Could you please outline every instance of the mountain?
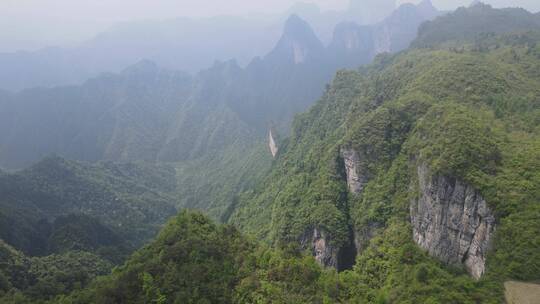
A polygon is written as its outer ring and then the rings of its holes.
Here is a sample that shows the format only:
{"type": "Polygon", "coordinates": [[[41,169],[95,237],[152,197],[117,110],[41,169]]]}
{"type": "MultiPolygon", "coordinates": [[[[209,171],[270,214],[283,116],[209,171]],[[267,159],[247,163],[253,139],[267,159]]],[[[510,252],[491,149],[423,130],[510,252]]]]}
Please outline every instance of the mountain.
{"type": "Polygon", "coordinates": [[[48,299],[57,294],[66,293],[86,287],[92,280],[101,275],[105,275],[111,271],[112,264],[91,253],[79,251],[72,251],[62,254],[52,255],[45,257],[28,257],[0,240],[0,256],[2,260],[0,267],[0,299],[4,303],[20,303],[27,302],[25,294],[32,298],[34,303],[39,299],[48,299]]]}
{"type": "MultiPolygon", "coordinates": [[[[258,301],[265,303],[284,303],[290,301],[297,303],[318,303],[324,300],[337,301],[338,287],[331,284],[337,280],[337,274],[325,271],[316,264],[315,260],[294,248],[274,249],[256,244],[233,227],[228,225],[217,225],[200,213],[183,211],[170,220],[156,239],[136,252],[123,266],[116,268],[113,274],[101,277],[88,285],[86,280],[100,269],[93,265],[84,269],[88,276],[81,280],[81,287],[72,287],[61,281],[51,280],[51,285],[45,285],[42,278],[54,271],[44,271],[38,283],[22,289],[25,293],[4,294],[0,288],[0,299],[7,303],[18,302],[37,302],[47,300],[51,303],[143,303],[151,302],[168,303],[172,301],[218,303],[251,303],[258,301]],[[73,293],[55,297],[54,287],[73,293]],[[328,288],[335,294],[326,296],[328,288]]],[[[17,269],[19,277],[12,277],[9,268],[2,282],[17,285],[17,279],[31,277],[35,274],[26,268],[17,269]]],[[[17,264],[11,260],[24,260],[19,254],[13,251],[9,266],[17,264]]],[[[70,274],[71,269],[66,269],[66,278],[70,274]]]]}
{"type": "MultiPolygon", "coordinates": [[[[284,36],[273,54],[255,61],[251,68],[242,69],[234,62],[219,63],[192,79],[188,101],[199,95],[203,103],[185,102],[202,113],[213,113],[201,128],[206,129],[224,109],[261,136],[274,143],[272,159],[257,135],[245,142],[254,150],[240,151],[237,144],[224,144],[219,152],[156,167],[156,163],[117,164],[112,162],[80,163],[54,157],[20,173],[0,175],[7,186],[0,198],[21,198],[0,211],[29,207],[54,219],[52,245],[60,253],[31,259],[9,245],[0,241],[0,302],[98,303],[197,302],[220,303],[503,303],[506,280],[536,282],[540,279],[539,221],[540,145],[540,32],[534,23],[499,33],[486,33],[482,24],[471,20],[478,5],[467,9],[467,19],[458,14],[446,15],[423,27],[424,33],[447,32],[464,22],[470,24],[470,35],[433,40],[420,35],[413,47],[395,54],[379,54],[370,65],[338,72],[319,100],[306,112],[294,117],[289,138],[278,137],[275,125],[258,129],[239,108],[268,85],[238,90],[252,79],[243,73],[262,71],[282,87],[279,77],[328,61],[311,61],[321,54],[327,60],[328,49],[321,49],[306,24],[294,15],[287,23],[284,36]],[[158,212],[161,199],[174,201],[174,185],[213,193],[200,203],[195,192],[189,207],[202,207],[228,224],[215,224],[202,213],[184,210],[170,220],[155,239],[131,255],[122,266],[88,284],[89,280],[102,272],[103,254],[82,251],[117,243],[114,238],[93,238],[107,229],[124,236],[133,231],[134,225],[123,231],[110,224],[133,219],[132,211],[158,212]],[[86,266],[83,278],[73,277],[72,266],[60,275],[57,265],[64,263],[78,267],[82,260],[86,266]],[[34,202],[33,191],[39,191],[40,204],[34,202]],[[220,183],[219,173],[232,184],[220,183]],[[123,208],[118,212],[102,212],[115,207],[123,208]],[[208,176],[210,183],[196,185],[208,176]],[[63,212],[77,213],[64,218],[63,212]],[[288,62],[284,67],[271,63],[288,62]]],[[[145,61],[125,73],[144,82],[155,65],[145,61]]],[[[496,14],[514,25],[523,22],[515,10],[498,10],[496,14]]],[[[483,7],[494,23],[492,8],[483,7]]],[[[154,227],[152,220],[140,228],[154,227]]],[[[361,28],[349,25],[348,30],[361,28]]]]}
{"type": "Polygon", "coordinates": [[[377,25],[374,30],[375,32],[374,37],[376,37],[374,55],[385,52],[393,53],[408,48],[410,43],[416,38],[418,30],[421,24],[434,18],[441,14],[432,4],[431,0],[423,0],[418,5],[408,4],[404,4],[399,7],[387,18],[380,24],[377,25]]]}
{"type": "Polygon", "coordinates": [[[409,47],[409,45],[416,37],[418,29],[423,22],[433,19],[441,14],[432,4],[430,0],[425,0],[417,5],[409,4],[404,4],[400,6],[387,17],[381,21],[373,25],[359,25],[353,22],[345,22],[338,24],[335,29],[333,39],[328,48],[330,53],[336,58],[336,66],[340,68],[349,68],[354,67],[371,62],[375,56],[381,53],[392,53],[400,51],[409,47]]]}
{"type": "Polygon", "coordinates": [[[279,64],[283,60],[290,64],[300,64],[312,60],[319,60],[322,58],[324,51],[324,47],[322,43],[311,28],[309,24],[296,15],[291,15],[285,24],[284,33],[273,50],[264,58],[270,62],[270,64],[279,64]]]}
{"type": "Polygon", "coordinates": [[[426,23],[421,26],[419,30],[418,37],[414,42],[414,46],[419,47],[428,47],[442,43],[461,43],[476,38],[480,33],[489,34],[493,33],[497,34],[535,30],[540,28],[540,19],[537,14],[533,14],[523,9],[514,8],[500,9],[495,9],[488,5],[482,3],[478,3],[468,8],[460,8],[453,12],[441,18],[426,23]]]}
{"type": "Polygon", "coordinates": [[[0,54],[0,66],[2,70],[0,77],[1,88],[12,91],[35,87],[49,87],[81,83],[104,72],[118,72],[138,61],[149,58],[168,68],[184,70],[195,73],[209,66],[216,60],[227,60],[231,58],[237,58],[244,64],[256,56],[267,52],[279,37],[279,21],[273,20],[223,16],[203,19],[180,18],[161,21],[144,21],[121,24],[115,26],[92,39],[72,48],[50,47],[34,51],[22,51],[0,54]]]}
{"type": "Polygon", "coordinates": [[[34,51],[22,51],[7,53],[0,53],[0,88],[14,92],[36,87],[50,87],[80,84],[105,72],[117,73],[129,66],[144,59],[149,59],[168,69],[186,71],[192,75],[209,67],[216,61],[226,61],[234,57],[242,68],[256,57],[269,53],[280,38],[282,25],[289,15],[296,14],[310,23],[325,44],[332,40],[332,31],[338,23],[345,21],[373,24],[390,15],[395,6],[387,6],[381,11],[380,1],[372,1],[366,7],[359,1],[352,0],[351,9],[362,6],[361,14],[339,11],[322,12],[316,5],[298,3],[294,5],[284,14],[273,16],[259,15],[248,17],[224,16],[197,19],[187,18],[179,18],[168,20],[152,20],[131,22],[119,24],[89,40],[72,47],[49,47],[34,51]],[[377,18],[362,21],[363,15],[377,18]]]}
{"type": "MultiPolygon", "coordinates": [[[[30,166],[48,155],[55,154],[67,159],[92,162],[107,161],[126,163],[141,161],[170,164],[175,170],[174,178],[176,186],[171,205],[178,208],[191,208],[203,210],[214,219],[227,221],[240,201],[239,193],[251,188],[266,175],[271,166],[272,157],[266,142],[270,126],[276,138],[288,133],[294,115],[305,110],[322,94],[325,85],[333,76],[336,69],[368,62],[374,55],[374,27],[367,27],[366,44],[362,35],[360,49],[347,47],[348,34],[342,36],[338,28],[333,45],[326,48],[308,24],[294,14],[284,25],[282,37],[273,50],[263,57],[254,59],[246,68],[241,68],[236,61],[216,62],[212,67],[192,76],[185,73],[162,68],[151,61],[144,60],[117,74],[104,74],[81,85],[42,89],[32,89],[13,94],[6,93],[0,100],[0,167],[13,170],[30,166]]],[[[279,151],[282,144],[278,139],[276,145],[279,151]]],[[[352,29],[359,27],[351,24],[352,29]]]]}
{"type": "Polygon", "coordinates": [[[0,176],[0,237],[9,244],[29,255],[45,255],[64,252],[68,250],[83,250],[96,253],[100,252],[113,261],[117,261],[132,248],[139,246],[154,235],[161,225],[176,212],[173,195],[176,188],[174,169],[166,166],[149,166],[142,164],[125,164],[101,163],[93,165],[64,160],[58,157],[50,157],[29,168],[21,171],[0,176]]]}
{"type": "MultiPolygon", "coordinates": [[[[370,302],[380,297],[389,302],[496,302],[502,300],[502,281],[511,280],[538,281],[538,209],[537,199],[540,194],[533,185],[539,178],[538,130],[540,83],[537,71],[540,63],[539,34],[534,23],[527,28],[519,26],[502,34],[483,34],[483,24],[474,22],[477,6],[467,9],[469,31],[479,33],[459,46],[443,41],[434,42],[430,48],[412,48],[397,55],[379,55],[373,64],[356,71],[340,71],[317,105],[295,119],[290,137],[280,151],[272,169],[254,190],[243,194],[229,220],[241,230],[278,247],[293,243],[305,248],[321,265],[341,270],[358,287],[352,297],[359,302],[370,302]]],[[[424,32],[437,33],[431,26],[442,27],[443,34],[463,22],[461,8],[458,13],[442,17],[424,26],[424,32]]],[[[502,16],[512,24],[522,24],[521,10],[495,10],[485,7],[492,16],[502,16]]]]}
{"type": "Polygon", "coordinates": [[[353,24],[337,27],[331,46],[325,47],[308,24],[296,15],[291,16],[285,24],[282,36],[272,51],[262,58],[256,58],[244,69],[235,61],[219,62],[194,76],[158,67],[150,61],[144,60],[118,74],[104,74],[81,85],[42,89],[29,89],[16,94],[0,94],[0,167],[14,169],[27,166],[52,153],[56,153],[67,158],[92,162],[100,160],[129,161],[137,160],[174,162],[193,159],[222,150],[229,145],[241,146],[266,133],[270,124],[276,124],[278,131],[287,132],[293,116],[304,110],[318,98],[336,70],[369,62],[378,52],[397,51],[404,47],[403,39],[412,39],[417,24],[433,16],[412,13],[421,7],[406,5],[379,25],[369,28],[360,27],[353,24]],[[377,46],[382,39],[389,42],[387,49],[377,46]],[[385,35],[378,35],[383,27],[385,35]],[[401,28],[394,36],[394,28],[401,28]]]}

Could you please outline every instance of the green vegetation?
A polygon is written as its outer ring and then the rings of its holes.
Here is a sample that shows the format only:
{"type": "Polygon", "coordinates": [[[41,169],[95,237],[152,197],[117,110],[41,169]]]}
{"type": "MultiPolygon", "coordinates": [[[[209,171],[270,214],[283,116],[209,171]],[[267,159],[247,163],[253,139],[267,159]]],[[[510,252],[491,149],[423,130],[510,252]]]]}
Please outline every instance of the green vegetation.
{"type": "MultiPolygon", "coordinates": [[[[461,49],[442,41],[421,38],[431,43],[430,48],[412,49],[395,56],[379,56],[375,63],[356,72],[340,72],[321,100],[307,113],[296,118],[292,133],[270,175],[253,191],[244,194],[231,220],[245,231],[272,244],[281,244],[299,240],[305,232],[315,227],[327,232],[330,245],[341,249],[350,242],[350,229],[364,238],[354,268],[338,275],[344,286],[340,301],[419,303],[499,303],[503,297],[502,282],[508,279],[525,280],[538,280],[540,243],[538,222],[540,194],[538,188],[540,157],[538,144],[540,137],[540,77],[539,36],[537,32],[498,35],[477,35],[479,31],[476,27],[476,33],[460,38],[461,49]],[[443,265],[423,253],[411,240],[412,230],[409,224],[409,203],[415,196],[416,165],[426,163],[434,174],[453,177],[465,181],[480,191],[496,214],[498,222],[492,251],[488,254],[487,273],[479,282],[474,281],[461,269],[443,265]],[[359,172],[369,181],[361,195],[347,194],[339,147],[350,147],[359,153],[359,172]]],[[[440,25],[436,22],[425,27],[434,26],[440,25]]]]}
{"type": "Polygon", "coordinates": [[[3,293],[0,302],[33,303],[83,288],[97,276],[109,273],[113,265],[122,263],[131,252],[152,237],[167,219],[176,212],[173,199],[176,186],[174,169],[164,165],[98,163],[94,165],[64,160],[58,157],[50,157],[30,168],[19,172],[0,176],[0,282],[3,293]]]}
{"type": "Polygon", "coordinates": [[[128,247],[138,247],[153,236],[167,219],[176,212],[173,196],[176,186],[174,169],[167,166],[153,166],[142,164],[116,164],[104,162],[93,165],[69,161],[56,157],[50,157],[26,170],[0,177],[0,236],[9,244],[30,255],[42,255],[61,252],[65,249],[74,249],[108,247],[114,243],[122,248],[115,239],[126,240],[128,247]],[[71,214],[82,215],[85,217],[62,217],[71,214]],[[83,242],[79,244],[65,244],[66,241],[83,242]],[[97,239],[109,237],[113,239],[97,239]]]}
{"type": "Polygon", "coordinates": [[[510,33],[515,33],[523,31],[540,30],[540,18],[536,15],[530,13],[523,9],[507,8],[509,9],[495,9],[486,4],[480,3],[468,8],[459,8],[454,12],[431,21],[426,22],[420,27],[417,39],[413,42],[413,47],[436,47],[440,45],[459,44],[470,41],[478,37],[478,35],[510,33]]]}
{"type": "Polygon", "coordinates": [[[222,222],[226,222],[235,208],[238,201],[238,194],[250,189],[266,176],[271,166],[271,156],[265,143],[258,141],[253,144],[239,144],[228,148],[219,155],[208,155],[195,160],[174,163],[177,173],[178,186],[176,191],[179,208],[185,208],[202,210],[211,217],[222,222]]]}
{"type": "Polygon", "coordinates": [[[60,294],[64,294],[84,288],[97,276],[109,273],[112,268],[112,264],[91,253],[79,251],[71,251],[61,254],[56,254],[45,257],[38,257],[28,258],[10,246],[0,241],[0,283],[0,303],[34,303],[48,299],[60,294]]]}
{"type": "Polygon", "coordinates": [[[262,148],[240,156],[233,147],[222,157],[201,158],[198,163],[175,163],[176,171],[168,166],[122,165],[107,163],[88,165],[51,158],[32,169],[13,175],[1,175],[0,233],[7,243],[25,252],[33,251],[31,244],[39,244],[37,252],[54,255],[30,258],[1,242],[0,293],[4,302],[97,303],[502,303],[505,280],[540,281],[540,72],[540,32],[536,31],[539,17],[519,10],[495,10],[479,4],[424,25],[415,47],[399,54],[378,56],[373,64],[354,71],[340,71],[317,104],[294,120],[291,136],[281,142],[279,155],[271,165],[262,148]],[[428,165],[431,174],[463,181],[480,192],[496,215],[497,226],[483,277],[476,281],[459,265],[444,265],[414,244],[410,219],[410,202],[418,197],[417,166],[428,165]],[[311,237],[314,228],[324,233],[323,245],[338,252],[356,245],[355,265],[340,272],[320,266],[314,258],[311,237]],[[173,205],[206,209],[212,217],[229,223],[219,226],[202,214],[183,210],[168,223],[154,240],[131,255],[123,265],[92,281],[113,263],[121,261],[124,248],[118,240],[128,240],[127,245],[143,243],[174,210],[173,205]],[[358,155],[357,172],[365,182],[361,194],[349,193],[342,148],[353,149],[358,155]],[[485,34],[485,26],[511,19],[510,29],[485,34]],[[86,267],[85,276],[77,277],[71,267],[86,267]],[[175,201],[176,185],[188,196],[175,201]],[[453,35],[464,23],[469,30],[458,36],[453,35]],[[222,169],[228,162],[232,167],[249,163],[248,167],[222,169]],[[61,217],[59,211],[78,214],[61,217]],[[63,270],[59,263],[71,265],[63,270]],[[43,219],[56,218],[53,223],[43,219]]]}
{"type": "Polygon", "coordinates": [[[135,253],[123,266],[115,269],[111,275],[96,280],[89,289],[59,297],[52,303],[250,303],[323,303],[323,299],[329,298],[325,294],[326,282],[331,279],[336,279],[336,271],[324,271],[312,258],[291,247],[284,249],[271,249],[264,246],[258,246],[241,235],[237,229],[229,225],[216,225],[200,213],[183,211],[168,223],[155,240],[135,253]]]}

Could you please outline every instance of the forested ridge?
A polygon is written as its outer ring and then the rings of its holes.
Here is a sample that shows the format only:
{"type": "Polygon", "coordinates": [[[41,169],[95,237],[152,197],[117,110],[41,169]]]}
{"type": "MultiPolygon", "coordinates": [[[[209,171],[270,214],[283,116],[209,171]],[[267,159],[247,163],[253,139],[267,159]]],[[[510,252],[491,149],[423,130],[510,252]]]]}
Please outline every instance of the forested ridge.
{"type": "Polygon", "coordinates": [[[495,9],[481,3],[446,15],[422,25],[412,47],[397,54],[381,54],[370,64],[357,69],[339,71],[314,106],[295,117],[288,137],[280,136],[278,153],[273,161],[262,142],[246,154],[238,156],[233,146],[222,159],[202,158],[198,162],[144,163],[82,163],[52,157],[28,169],[14,173],[0,172],[0,255],[0,301],[8,303],[500,303],[504,301],[504,282],[511,280],[534,282],[540,281],[540,28],[540,16],[520,9],[495,9]],[[163,224],[179,207],[202,208],[202,212],[183,210],[163,224]],[[210,181],[205,189],[195,187],[202,179],[210,181]],[[202,195],[206,198],[204,206],[195,200],[202,195]],[[442,224],[433,226],[440,215],[442,224]],[[161,226],[156,238],[148,241],[161,226]]]}

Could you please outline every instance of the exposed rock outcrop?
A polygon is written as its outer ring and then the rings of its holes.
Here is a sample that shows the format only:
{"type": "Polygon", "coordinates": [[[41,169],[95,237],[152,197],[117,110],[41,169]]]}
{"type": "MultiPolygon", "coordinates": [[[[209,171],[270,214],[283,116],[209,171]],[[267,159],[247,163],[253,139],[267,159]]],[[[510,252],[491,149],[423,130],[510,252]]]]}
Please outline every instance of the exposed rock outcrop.
{"type": "Polygon", "coordinates": [[[360,162],[360,158],[358,152],[351,148],[342,147],[341,150],[341,155],[344,161],[345,171],[347,179],[347,184],[350,192],[356,194],[360,194],[364,187],[367,182],[367,177],[361,173],[360,162]]]}
{"type": "Polygon", "coordinates": [[[274,157],[275,158],[279,150],[273,133],[271,129],[270,130],[269,132],[268,145],[273,158],[274,157]]]}
{"type": "MultiPolygon", "coordinates": [[[[340,152],[343,159],[345,172],[347,180],[347,184],[350,192],[355,195],[359,195],[363,192],[365,185],[369,182],[369,177],[363,171],[359,153],[354,149],[346,147],[342,147],[340,152]]],[[[374,222],[375,223],[370,223],[362,227],[352,227],[352,241],[354,244],[356,254],[361,254],[368,245],[370,240],[374,237],[380,225],[374,222]]]]}
{"type": "Polygon", "coordinates": [[[300,241],[302,248],[310,251],[313,256],[320,265],[325,267],[334,268],[339,271],[351,269],[354,264],[356,255],[356,249],[353,241],[352,230],[350,237],[350,242],[349,242],[338,247],[332,244],[329,233],[319,228],[310,228],[301,236],[300,241]]]}
{"type": "Polygon", "coordinates": [[[431,176],[427,165],[419,165],[417,169],[418,177],[419,197],[411,201],[410,210],[414,241],[421,247],[425,249],[433,256],[448,264],[463,264],[469,273],[475,278],[480,278],[485,271],[485,264],[486,256],[495,228],[495,218],[483,197],[472,187],[459,180],[442,176],[431,176]]]}
{"type": "Polygon", "coordinates": [[[314,228],[309,230],[302,236],[300,241],[303,248],[310,250],[317,261],[320,264],[326,267],[331,267],[338,268],[338,249],[330,245],[327,233],[317,228],[314,228]]]}

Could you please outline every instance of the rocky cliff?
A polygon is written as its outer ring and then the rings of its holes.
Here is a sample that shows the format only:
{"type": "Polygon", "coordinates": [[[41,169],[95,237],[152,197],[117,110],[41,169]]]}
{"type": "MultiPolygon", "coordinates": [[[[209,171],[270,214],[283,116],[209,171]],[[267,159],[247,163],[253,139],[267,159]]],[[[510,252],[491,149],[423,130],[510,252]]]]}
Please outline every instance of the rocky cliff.
{"type": "MultiPolygon", "coordinates": [[[[359,195],[363,192],[365,185],[369,182],[369,178],[362,168],[360,154],[352,148],[346,147],[342,147],[340,151],[345,171],[349,192],[355,195],[359,195]]],[[[361,254],[362,252],[368,245],[370,240],[374,237],[381,225],[378,223],[374,222],[368,224],[363,227],[353,227],[352,232],[352,240],[357,254],[361,254]]]]}
{"type": "Polygon", "coordinates": [[[331,267],[338,268],[338,250],[329,244],[329,240],[327,235],[322,229],[314,228],[307,231],[301,238],[300,242],[303,248],[311,251],[316,260],[322,265],[326,267],[331,267]]]}
{"type": "Polygon", "coordinates": [[[480,278],[484,274],[486,256],[495,228],[495,219],[485,200],[474,188],[459,180],[442,176],[431,176],[427,165],[419,165],[417,169],[418,179],[419,197],[412,200],[410,206],[411,221],[413,228],[413,239],[421,247],[425,249],[433,256],[448,264],[463,264],[469,273],[475,278],[480,278]]]}
{"type": "Polygon", "coordinates": [[[354,194],[360,194],[368,180],[361,172],[360,166],[360,158],[358,152],[351,148],[341,148],[341,157],[343,158],[348,187],[350,192],[354,194]]]}

